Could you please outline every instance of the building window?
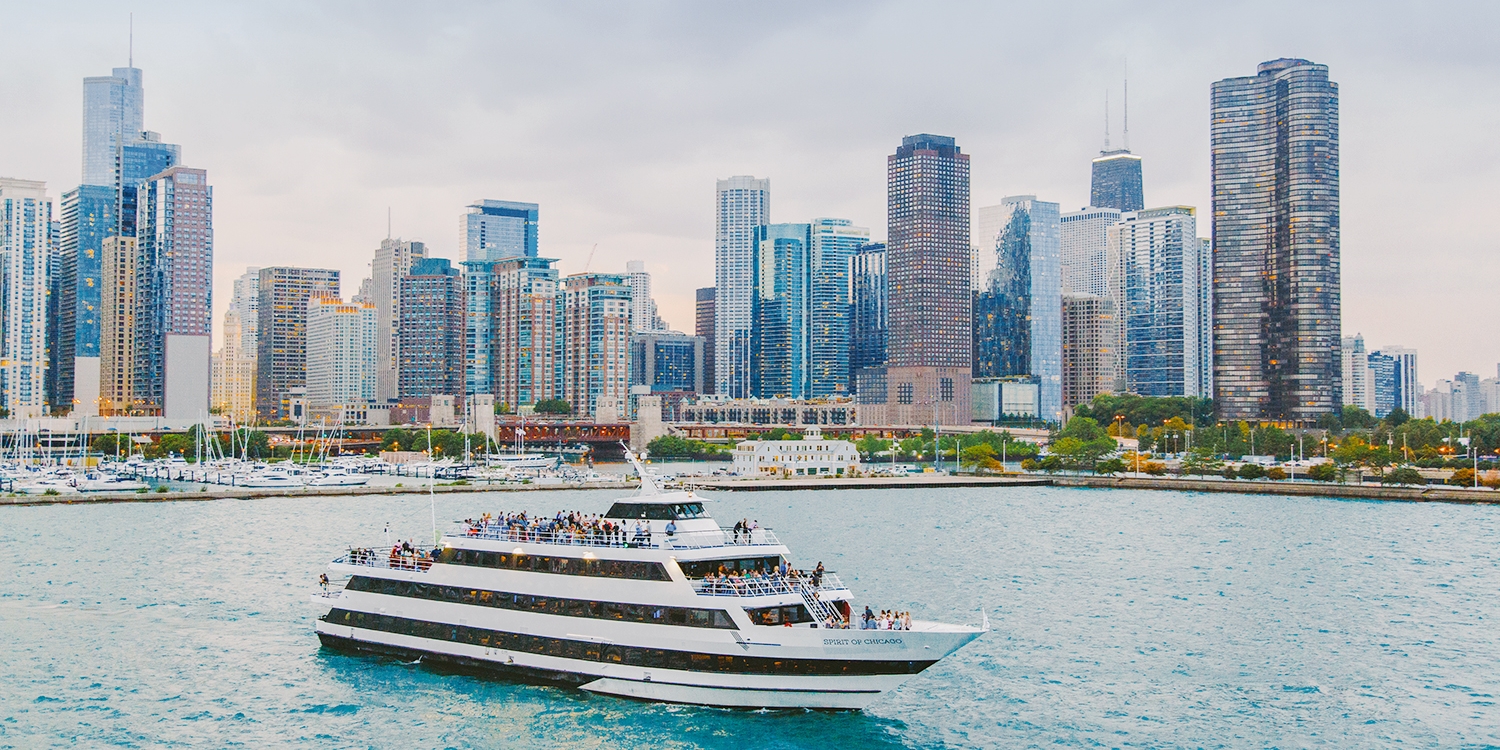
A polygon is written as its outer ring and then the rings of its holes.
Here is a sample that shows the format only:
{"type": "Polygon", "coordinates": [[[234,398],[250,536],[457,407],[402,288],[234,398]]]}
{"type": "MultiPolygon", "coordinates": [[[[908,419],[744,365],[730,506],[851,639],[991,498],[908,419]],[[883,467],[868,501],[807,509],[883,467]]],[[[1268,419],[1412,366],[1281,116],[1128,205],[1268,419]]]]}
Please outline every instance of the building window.
{"type": "Polygon", "coordinates": [[[897,392],[897,400],[899,404],[909,404],[913,403],[913,385],[910,383],[903,383],[898,385],[897,392]]]}
{"type": "Polygon", "coordinates": [[[940,400],[946,402],[951,402],[954,398],[954,383],[952,378],[940,378],[940,400]]]}

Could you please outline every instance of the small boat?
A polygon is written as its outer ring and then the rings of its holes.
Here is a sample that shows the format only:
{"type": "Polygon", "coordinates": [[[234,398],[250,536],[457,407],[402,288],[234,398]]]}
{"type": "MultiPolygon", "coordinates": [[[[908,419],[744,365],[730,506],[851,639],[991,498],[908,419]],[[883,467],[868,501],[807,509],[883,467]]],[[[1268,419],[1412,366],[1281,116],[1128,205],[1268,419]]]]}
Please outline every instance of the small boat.
{"type": "Polygon", "coordinates": [[[307,486],[318,487],[332,487],[361,486],[367,484],[370,478],[362,474],[352,473],[345,469],[337,467],[324,469],[320,474],[315,475],[307,481],[307,486]]]}
{"type": "Polygon", "coordinates": [[[269,469],[254,473],[236,481],[237,486],[249,488],[274,488],[278,489],[285,488],[290,489],[301,488],[305,486],[303,480],[292,476],[280,469],[269,469]]]}
{"type": "Polygon", "coordinates": [[[560,456],[535,453],[498,453],[496,454],[489,454],[484,457],[487,464],[491,466],[512,469],[554,469],[560,461],[560,456]]]}
{"type": "Polygon", "coordinates": [[[86,475],[76,480],[76,486],[79,492],[132,492],[149,488],[148,483],[127,477],[111,473],[97,473],[86,475]]]}

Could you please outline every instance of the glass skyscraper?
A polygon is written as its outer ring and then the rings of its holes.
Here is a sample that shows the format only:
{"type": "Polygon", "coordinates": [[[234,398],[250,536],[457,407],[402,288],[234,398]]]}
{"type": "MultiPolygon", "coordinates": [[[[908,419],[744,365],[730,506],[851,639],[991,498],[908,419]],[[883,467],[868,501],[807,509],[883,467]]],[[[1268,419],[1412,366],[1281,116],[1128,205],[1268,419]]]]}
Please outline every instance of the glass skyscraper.
{"type": "Polygon", "coordinates": [[[94,415],[98,413],[96,400],[99,394],[100,310],[102,289],[102,248],[105,237],[118,236],[117,191],[110,187],[85,184],[63,194],[61,213],[61,237],[56,284],[57,334],[51,358],[56,380],[56,406],[65,406],[74,401],[75,379],[80,379],[78,403],[73,405],[81,414],[94,415]]]}
{"type": "Polygon", "coordinates": [[[464,378],[465,395],[494,394],[492,336],[493,303],[490,297],[494,281],[492,266],[494,262],[517,258],[534,258],[538,256],[538,204],[511,201],[479,200],[470,206],[463,218],[464,270],[465,285],[464,378]]]}
{"type": "Polygon", "coordinates": [[[5,281],[0,287],[0,409],[11,418],[31,418],[43,416],[45,401],[45,381],[48,364],[47,347],[48,263],[52,218],[52,201],[47,197],[45,182],[0,177],[0,277],[5,281]]]}
{"type": "Polygon", "coordinates": [[[1260,64],[1256,76],[1225,79],[1212,84],[1211,112],[1213,223],[1214,387],[1220,417],[1227,420],[1272,420],[1310,423],[1341,406],[1341,350],[1338,88],[1325,66],[1298,59],[1280,59],[1260,64]]]}
{"type": "Polygon", "coordinates": [[[83,185],[116,186],[116,159],[120,147],[137,139],[143,130],[143,102],[142,71],[133,67],[113,68],[111,76],[88,77],[84,79],[83,132],[83,185]]]}
{"type": "Polygon", "coordinates": [[[1062,323],[1060,218],[1060,204],[1036,200],[1035,196],[1006,197],[1001,205],[978,209],[978,224],[1000,228],[994,236],[979,236],[978,276],[981,286],[976,290],[973,320],[974,378],[1033,376],[1039,384],[1040,418],[1050,421],[1062,420],[1062,323]]]}
{"type": "Polygon", "coordinates": [[[863,245],[850,260],[851,293],[849,361],[851,385],[857,385],[861,370],[884,367],[887,361],[888,309],[886,258],[886,246],[883,242],[863,245]]]}
{"type": "Polygon", "coordinates": [[[207,419],[210,399],[212,282],[213,247],[212,192],[204,170],[176,166],[141,184],[137,232],[135,346],[135,396],[145,413],[181,420],[207,419]]]}
{"type": "Polygon", "coordinates": [[[851,393],[850,366],[850,261],[869,240],[869,228],[853,226],[850,220],[831,218],[818,218],[811,223],[809,331],[809,393],[812,398],[846,396],[851,393]]]}
{"type": "Polygon", "coordinates": [[[751,395],[762,398],[807,398],[809,394],[810,353],[809,348],[809,305],[811,228],[809,224],[770,224],[755,228],[753,275],[754,288],[752,332],[751,395]]]}
{"type": "Polygon", "coordinates": [[[744,398],[751,394],[752,325],[755,288],[753,264],[756,228],[769,223],[770,188],[768,179],[758,179],[751,176],[736,176],[716,182],[715,249],[716,292],[715,301],[715,392],[734,398],[744,398]]]}
{"type": "Polygon", "coordinates": [[[1196,235],[1196,210],[1190,207],[1176,206],[1124,213],[1120,222],[1110,229],[1110,254],[1116,261],[1118,285],[1111,291],[1123,326],[1123,360],[1127,390],[1141,395],[1209,397],[1210,372],[1209,364],[1201,360],[1202,342],[1212,331],[1208,320],[1202,319],[1199,301],[1203,287],[1211,281],[1201,276],[1203,243],[1196,235]]]}
{"type": "Polygon", "coordinates": [[[1141,158],[1124,149],[1103,151],[1092,163],[1090,206],[1098,208],[1111,208],[1123,212],[1141,210],[1144,206],[1141,158]]]}

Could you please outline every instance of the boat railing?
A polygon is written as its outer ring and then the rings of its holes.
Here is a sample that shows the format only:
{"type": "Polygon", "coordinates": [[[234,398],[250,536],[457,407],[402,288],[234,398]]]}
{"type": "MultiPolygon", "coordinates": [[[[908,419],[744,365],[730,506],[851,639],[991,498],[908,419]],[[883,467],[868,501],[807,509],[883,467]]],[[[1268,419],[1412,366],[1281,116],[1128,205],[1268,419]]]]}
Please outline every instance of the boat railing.
{"type": "Polygon", "coordinates": [[[779,538],[769,529],[736,532],[723,528],[714,531],[678,532],[669,535],[662,532],[637,533],[626,528],[612,534],[578,530],[545,530],[505,524],[475,524],[461,523],[456,526],[455,536],[515,543],[532,543],[571,546],[617,548],[666,549],[696,549],[729,546],[769,546],[780,545],[779,538]]]}
{"type": "Polygon", "coordinates": [[[804,594],[808,592],[847,592],[846,588],[836,574],[824,572],[815,586],[811,575],[721,578],[690,580],[694,591],[700,595],[713,596],[750,597],[795,594],[804,594]]]}
{"type": "Polygon", "coordinates": [[[435,562],[419,554],[415,556],[411,554],[394,555],[386,551],[370,549],[354,549],[334,561],[334,564],[354,565],[389,570],[426,572],[435,562]]]}

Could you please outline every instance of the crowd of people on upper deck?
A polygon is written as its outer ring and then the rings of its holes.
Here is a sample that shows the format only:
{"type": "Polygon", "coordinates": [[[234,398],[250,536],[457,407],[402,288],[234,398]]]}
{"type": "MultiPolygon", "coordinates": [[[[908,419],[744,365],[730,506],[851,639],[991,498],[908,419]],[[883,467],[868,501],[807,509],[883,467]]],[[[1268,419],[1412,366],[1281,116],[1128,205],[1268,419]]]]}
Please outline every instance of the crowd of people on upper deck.
{"type": "MultiPolygon", "coordinates": [[[[524,511],[519,513],[485,514],[477,519],[472,518],[464,520],[470,536],[499,536],[509,541],[530,541],[560,544],[584,544],[594,546],[651,546],[653,535],[650,526],[638,520],[631,529],[624,524],[608,520],[597,514],[585,514],[579,511],[559,512],[554,517],[530,516],[524,511]]],[[[675,524],[669,521],[666,531],[669,537],[675,532],[675,524]]]]}
{"type": "Polygon", "coordinates": [[[860,629],[875,630],[911,630],[911,619],[910,612],[900,612],[892,610],[883,610],[877,615],[867,605],[862,616],[860,629]]]}

